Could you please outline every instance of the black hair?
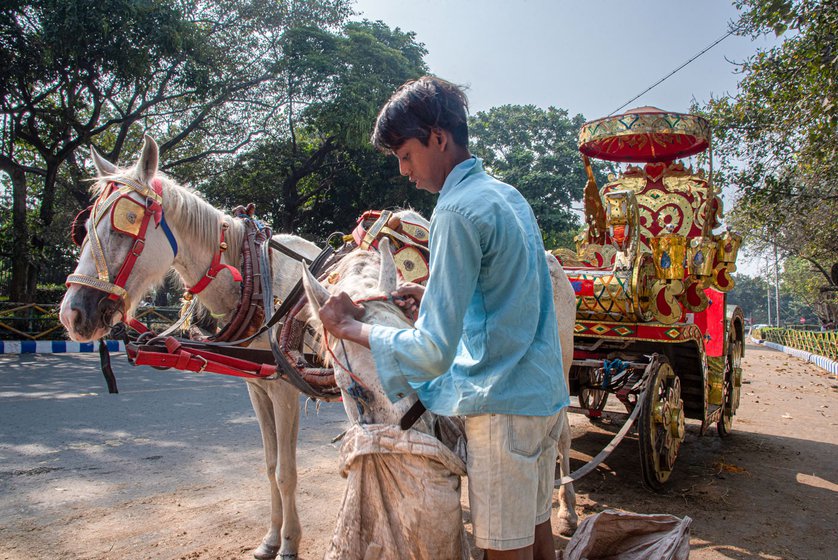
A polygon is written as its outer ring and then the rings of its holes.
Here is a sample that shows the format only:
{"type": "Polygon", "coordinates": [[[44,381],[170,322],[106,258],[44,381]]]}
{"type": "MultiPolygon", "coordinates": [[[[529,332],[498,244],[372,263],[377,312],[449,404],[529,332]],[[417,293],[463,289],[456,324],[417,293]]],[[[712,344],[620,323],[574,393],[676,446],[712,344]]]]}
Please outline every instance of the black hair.
{"type": "Polygon", "coordinates": [[[381,110],[378,116],[371,140],[374,147],[385,152],[393,152],[402,146],[408,139],[415,138],[427,146],[431,132],[435,129],[448,130],[457,146],[468,147],[468,128],[467,121],[468,101],[461,88],[440,78],[432,76],[424,76],[418,79],[409,81],[398,88],[381,110]]]}

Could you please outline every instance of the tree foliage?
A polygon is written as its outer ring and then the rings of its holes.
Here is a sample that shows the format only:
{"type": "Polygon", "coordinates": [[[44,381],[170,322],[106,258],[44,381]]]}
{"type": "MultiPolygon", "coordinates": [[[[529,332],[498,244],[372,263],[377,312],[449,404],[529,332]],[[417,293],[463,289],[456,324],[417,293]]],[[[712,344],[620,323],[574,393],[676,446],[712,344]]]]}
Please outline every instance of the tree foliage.
{"type": "Polygon", "coordinates": [[[88,175],[76,150],[93,142],[113,161],[125,160],[124,147],[136,147],[144,132],[160,138],[164,167],[181,178],[194,176],[201,163],[212,159],[216,168],[253,140],[283,133],[282,122],[306,108],[293,104],[305,88],[319,96],[330,91],[317,83],[289,82],[285,48],[293,30],[310,28],[323,30],[338,29],[350,13],[349,0],[311,0],[304,2],[278,2],[267,0],[151,0],[142,3],[130,0],[13,0],[0,7],[0,110],[3,114],[0,168],[10,180],[2,185],[11,195],[2,220],[13,235],[7,249],[13,264],[12,299],[29,300],[54,234],[56,213],[64,224],[69,214],[86,204],[87,195],[82,178],[88,175]]]}
{"type": "Polygon", "coordinates": [[[378,110],[394,90],[405,81],[427,72],[423,58],[426,52],[413,34],[391,29],[381,22],[348,22],[339,33],[309,28],[292,30],[285,39],[284,71],[289,83],[300,84],[294,98],[299,111],[288,111],[285,133],[272,136],[238,159],[229,172],[216,176],[202,189],[216,202],[228,206],[245,197],[257,204],[262,215],[278,230],[312,234],[322,238],[337,229],[347,230],[369,203],[381,208],[393,205],[422,207],[422,200],[410,192],[407,181],[399,179],[396,164],[370,149],[369,138],[378,110]]]}
{"type": "Polygon", "coordinates": [[[723,161],[721,181],[739,188],[739,196],[727,222],[746,234],[746,240],[752,250],[767,250],[775,244],[784,256],[796,256],[807,261],[819,271],[823,283],[830,282],[830,270],[838,254],[838,4],[833,0],[736,0],[741,16],[736,28],[737,34],[755,36],[773,32],[784,40],[777,46],[760,52],[740,64],[742,78],[736,95],[712,99],[706,108],[714,126],[716,155],[723,161]]]}
{"type": "MultiPolygon", "coordinates": [[[[576,137],[585,117],[580,115],[570,118],[566,110],[551,107],[545,110],[531,105],[504,105],[473,115],[470,120],[470,143],[473,153],[484,159],[487,170],[501,180],[518,188],[532,206],[548,247],[572,246],[572,238],[579,225],[578,216],[570,210],[572,202],[580,199],[587,179],[577,150],[576,137]]],[[[598,184],[604,184],[604,175],[599,171],[598,184]]]]}
{"type": "MultiPolygon", "coordinates": [[[[728,295],[727,303],[731,305],[737,305],[741,307],[747,320],[752,324],[769,324],[769,314],[771,318],[770,324],[777,324],[776,310],[775,287],[773,280],[769,281],[759,276],[753,277],[742,274],[734,274],[735,287],[728,295]]],[[[809,303],[798,295],[788,284],[788,277],[784,274],[781,278],[780,295],[780,325],[793,324],[800,324],[800,318],[804,319],[806,324],[817,325],[818,319],[809,303]]]]}

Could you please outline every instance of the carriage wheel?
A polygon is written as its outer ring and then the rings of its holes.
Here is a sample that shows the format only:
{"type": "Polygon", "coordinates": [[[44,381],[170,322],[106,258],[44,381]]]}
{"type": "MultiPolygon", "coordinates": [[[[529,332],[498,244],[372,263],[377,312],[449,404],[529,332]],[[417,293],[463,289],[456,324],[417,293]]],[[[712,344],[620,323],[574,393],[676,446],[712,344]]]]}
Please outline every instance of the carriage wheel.
{"type": "Polygon", "coordinates": [[[723,405],[724,409],[721,418],[717,423],[717,432],[720,437],[727,437],[731,433],[733,422],[733,417],[739,405],[741,386],[741,375],[742,341],[735,338],[735,332],[731,327],[731,337],[728,343],[728,352],[726,358],[726,363],[724,381],[723,405]]]}
{"type": "Polygon", "coordinates": [[[683,401],[681,395],[680,381],[668,361],[659,356],[656,371],[651,372],[641,406],[638,430],[642,471],[645,484],[654,490],[661,490],[671,474],[681,443],[685,435],[685,421],[683,401]]]}
{"type": "MultiPolygon", "coordinates": [[[[600,370],[597,368],[586,368],[587,382],[580,386],[578,395],[581,408],[587,409],[590,411],[602,411],[605,407],[608,396],[608,392],[601,389],[592,388],[591,385],[599,386],[602,382],[600,370]]],[[[592,416],[590,419],[595,420],[592,416]]]]}

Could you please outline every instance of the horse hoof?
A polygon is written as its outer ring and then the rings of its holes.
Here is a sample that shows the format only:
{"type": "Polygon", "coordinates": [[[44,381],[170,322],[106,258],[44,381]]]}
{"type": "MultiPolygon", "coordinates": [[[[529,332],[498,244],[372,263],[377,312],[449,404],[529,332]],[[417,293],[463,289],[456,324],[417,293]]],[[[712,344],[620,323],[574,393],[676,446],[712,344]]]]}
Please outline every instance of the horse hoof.
{"type": "Polygon", "coordinates": [[[575,532],[577,528],[577,524],[568,521],[563,519],[559,519],[557,524],[557,528],[560,535],[566,537],[572,537],[575,532]]]}
{"type": "Polygon", "coordinates": [[[280,547],[278,546],[270,545],[262,543],[257,549],[253,551],[253,555],[255,559],[260,560],[274,560],[277,556],[279,552],[280,547]]]}
{"type": "Polygon", "coordinates": [[[280,554],[280,559],[283,560],[297,560],[299,554],[295,553],[286,553],[284,554],[280,554]]]}

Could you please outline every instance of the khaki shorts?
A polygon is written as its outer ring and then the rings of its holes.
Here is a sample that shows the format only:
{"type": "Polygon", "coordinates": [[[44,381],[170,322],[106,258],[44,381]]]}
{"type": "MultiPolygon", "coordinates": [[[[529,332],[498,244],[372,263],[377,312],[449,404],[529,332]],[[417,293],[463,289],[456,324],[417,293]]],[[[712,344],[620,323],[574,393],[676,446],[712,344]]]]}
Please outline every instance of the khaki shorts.
{"type": "Polygon", "coordinates": [[[544,417],[492,414],[465,417],[468,455],[467,469],[469,502],[476,546],[484,549],[508,550],[526,547],[534,543],[534,527],[550,519],[558,446],[564,414],[544,417]]]}

